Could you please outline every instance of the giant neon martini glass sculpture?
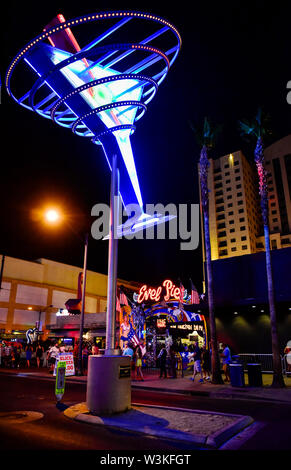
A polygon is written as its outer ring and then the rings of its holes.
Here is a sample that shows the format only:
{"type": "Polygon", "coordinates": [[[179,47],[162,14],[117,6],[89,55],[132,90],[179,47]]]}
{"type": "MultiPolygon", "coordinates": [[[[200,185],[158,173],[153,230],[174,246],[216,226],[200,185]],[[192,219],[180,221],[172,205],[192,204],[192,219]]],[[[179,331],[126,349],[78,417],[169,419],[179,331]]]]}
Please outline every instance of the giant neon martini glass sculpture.
{"type": "MultiPolygon", "coordinates": [[[[120,174],[120,196],[125,208],[130,204],[137,204],[140,211],[138,223],[129,228],[133,232],[164,221],[168,218],[144,213],[142,196],[136,169],[130,138],[135,129],[135,124],[143,115],[178,54],[181,46],[181,38],[176,28],[166,21],[156,16],[138,12],[120,11],[88,15],[67,21],[60,14],[45,28],[43,33],[27,44],[12,61],[6,76],[6,85],[8,93],[22,106],[52,120],[59,125],[69,128],[77,135],[90,138],[94,143],[102,145],[110,170],[112,166],[112,156],[117,155],[117,163],[120,174]],[[28,77],[29,87],[17,98],[12,85],[12,77],[17,80],[16,72],[20,72],[21,89],[26,82],[23,78],[23,65],[34,72],[28,77]],[[72,28],[76,29],[76,33],[81,47],[72,32],[72,28]]],[[[118,234],[126,233],[120,226],[118,234]]]]}
{"type": "MultiPolygon", "coordinates": [[[[6,87],[9,95],[20,105],[64,127],[69,128],[77,135],[90,138],[93,143],[102,145],[108,164],[112,172],[112,184],[115,188],[111,194],[111,218],[117,217],[112,212],[113,201],[112,194],[119,195],[125,208],[134,204],[138,209],[138,221],[133,225],[116,227],[116,221],[109,237],[111,244],[114,234],[121,235],[130,232],[134,233],[147,227],[169,220],[170,216],[145,213],[143,201],[130,139],[135,129],[135,123],[142,117],[177,56],[181,46],[181,38],[176,28],[167,21],[154,15],[128,11],[95,13],[67,21],[60,14],[44,29],[41,34],[27,44],[17,55],[12,62],[6,74],[6,87]],[[116,170],[118,174],[116,191],[116,170]],[[17,97],[14,88],[19,90],[17,97]]],[[[115,307],[117,250],[109,246],[108,298],[108,309],[113,320],[115,307]]],[[[107,328],[111,329],[108,350],[113,350],[114,333],[107,320],[107,328]]]]}

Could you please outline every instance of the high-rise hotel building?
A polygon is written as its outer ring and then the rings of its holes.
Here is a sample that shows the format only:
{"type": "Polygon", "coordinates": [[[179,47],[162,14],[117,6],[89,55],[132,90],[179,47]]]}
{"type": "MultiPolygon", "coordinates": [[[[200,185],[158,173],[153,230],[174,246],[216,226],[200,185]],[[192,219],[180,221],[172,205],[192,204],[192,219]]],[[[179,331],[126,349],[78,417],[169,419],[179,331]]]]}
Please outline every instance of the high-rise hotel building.
{"type": "MultiPolygon", "coordinates": [[[[237,151],[214,160],[209,158],[210,166],[208,172],[209,204],[209,222],[211,249],[211,258],[214,260],[254,253],[264,250],[264,241],[262,220],[258,190],[258,181],[256,168],[254,163],[247,160],[241,151],[237,151]]],[[[270,236],[272,249],[276,249],[291,246],[291,134],[265,149],[265,161],[268,172],[269,210],[270,236]]]]}

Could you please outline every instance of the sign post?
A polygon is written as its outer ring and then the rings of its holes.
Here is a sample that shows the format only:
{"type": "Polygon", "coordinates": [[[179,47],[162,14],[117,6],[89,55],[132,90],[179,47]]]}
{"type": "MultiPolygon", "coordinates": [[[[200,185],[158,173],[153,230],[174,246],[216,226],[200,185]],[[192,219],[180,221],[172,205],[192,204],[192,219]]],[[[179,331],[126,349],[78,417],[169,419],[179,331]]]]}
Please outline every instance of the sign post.
{"type": "Polygon", "coordinates": [[[66,362],[64,361],[58,361],[57,368],[56,376],[55,393],[58,403],[62,398],[65,390],[66,362]]]}

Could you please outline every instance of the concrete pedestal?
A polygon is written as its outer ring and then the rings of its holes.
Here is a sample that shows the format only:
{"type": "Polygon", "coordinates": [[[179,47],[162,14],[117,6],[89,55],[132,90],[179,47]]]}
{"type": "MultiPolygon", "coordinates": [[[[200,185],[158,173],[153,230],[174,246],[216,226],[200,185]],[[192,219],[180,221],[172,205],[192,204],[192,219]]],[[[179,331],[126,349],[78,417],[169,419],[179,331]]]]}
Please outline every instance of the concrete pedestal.
{"type": "Polygon", "coordinates": [[[87,383],[87,395],[86,399],[88,408],[92,413],[101,415],[117,413],[125,411],[131,408],[131,368],[129,356],[97,356],[91,355],[89,357],[87,383]]]}

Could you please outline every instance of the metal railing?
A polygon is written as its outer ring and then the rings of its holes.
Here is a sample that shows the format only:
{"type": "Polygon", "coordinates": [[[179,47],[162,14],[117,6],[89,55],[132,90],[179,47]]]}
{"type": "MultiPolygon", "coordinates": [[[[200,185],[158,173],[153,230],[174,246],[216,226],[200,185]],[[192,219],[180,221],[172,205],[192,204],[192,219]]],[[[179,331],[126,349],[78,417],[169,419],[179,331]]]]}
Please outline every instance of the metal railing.
{"type": "MultiPolygon", "coordinates": [[[[244,371],[247,371],[247,363],[256,363],[261,364],[261,369],[263,373],[273,373],[273,354],[265,354],[247,353],[243,353],[236,356],[239,360],[239,362],[243,364],[244,368],[244,371]]],[[[290,365],[287,360],[287,355],[281,356],[282,373],[288,376],[291,375],[291,369],[290,365]]]]}

